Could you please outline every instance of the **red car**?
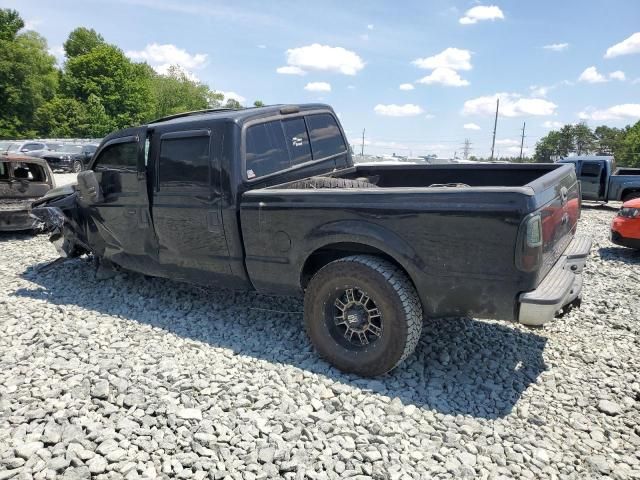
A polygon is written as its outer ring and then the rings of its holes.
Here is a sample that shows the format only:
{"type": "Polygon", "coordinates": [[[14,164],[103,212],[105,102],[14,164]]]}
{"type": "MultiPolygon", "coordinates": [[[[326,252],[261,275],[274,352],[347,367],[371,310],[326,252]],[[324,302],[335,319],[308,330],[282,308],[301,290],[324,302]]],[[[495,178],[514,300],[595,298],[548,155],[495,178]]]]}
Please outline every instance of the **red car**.
{"type": "Polygon", "coordinates": [[[635,198],[624,203],[618,214],[614,219],[611,226],[611,241],[615,244],[632,248],[640,249],[640,198],[635,198]]]}

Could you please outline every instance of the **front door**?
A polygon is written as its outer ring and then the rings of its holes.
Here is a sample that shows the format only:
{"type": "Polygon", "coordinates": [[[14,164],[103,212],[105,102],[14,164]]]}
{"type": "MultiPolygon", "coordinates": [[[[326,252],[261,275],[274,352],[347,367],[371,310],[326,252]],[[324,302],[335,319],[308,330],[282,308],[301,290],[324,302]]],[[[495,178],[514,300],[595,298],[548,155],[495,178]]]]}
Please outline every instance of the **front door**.
{"type": "Polygon", "coordinates": [[[221,141],[216,141],[216,133],[208,129],[165,132],[159,131],[154,132],[150,150],[155,172],[155,183],[152,206],[152,216],[159,245],[159,261],[166,275],[176,279],[207,285],[227,285],[232,279],[221,209],[220,164],[221,141]]]}
{"type": "Polygon", "coordinates": [[[583,161],[581,167],[579,178],[581,182],[582,194],[583,199],[588,200],[597,200],[601,199],[601,180],[603,173],[603,162],[593,161],[583,161]]]}
{"type": "Polygon", "coordinates": [[[98,254],[126,268],[145,272],[150,271],[144,266],[154,258],[157,250],[151,222],[147,189],[145,144],[146,140],[146,127],[125,129],[107,140],[97,152],[90,166],[95,173],[101,192],[101,198],[83,209],[83,217],[87,222],[86,229],[89,246],[98,254]]]}

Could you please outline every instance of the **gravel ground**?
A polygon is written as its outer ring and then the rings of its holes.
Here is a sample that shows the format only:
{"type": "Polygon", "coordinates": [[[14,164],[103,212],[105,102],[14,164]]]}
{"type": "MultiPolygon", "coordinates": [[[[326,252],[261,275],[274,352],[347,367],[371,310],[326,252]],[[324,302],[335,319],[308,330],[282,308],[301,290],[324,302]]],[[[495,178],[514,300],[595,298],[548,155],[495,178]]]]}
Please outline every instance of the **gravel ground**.
{"type": "Polygon", "coordinates": [[[542,329],[533,330],[514,324],[465,318],[430,320],[415,354],[391,374],[371,381],[343,374],[317,359],[303,333],[300,301],[210,290],[129,273],[98,282],[89,259],[74,259],[41,272],[37,269],[57,257],[46,236],[2,235],[0,244],[0,478],[178,478],[289,479],[356,478],[640,478],[640,304],[640,252],[614,247],[607,239],[613,208],[584,209],[580,230],[594,235],[594,247],[585,271],[584,301],[581,306],[542,329]]]}

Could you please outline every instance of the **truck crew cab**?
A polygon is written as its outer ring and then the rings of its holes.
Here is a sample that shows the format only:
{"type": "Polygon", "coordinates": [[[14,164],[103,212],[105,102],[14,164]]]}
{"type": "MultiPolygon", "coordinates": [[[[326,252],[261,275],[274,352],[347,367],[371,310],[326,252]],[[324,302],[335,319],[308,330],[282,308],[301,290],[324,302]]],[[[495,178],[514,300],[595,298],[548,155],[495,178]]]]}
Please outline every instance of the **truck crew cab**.
{"type": "Polygon", "coordinates": [[[466,315],[511,320],[539,326],[580,296],[583,267],[592,241],[575,235],[580,210],[579,189],[573,166],[561,164],[354,165],[346,138],[334,111],[328,105],[308,104],[185,113],[114,133],[104,139],[85,172],[78,174],[78,185],[54,191],[36,203],[34,213],[47,221],[62,252],[70,257],[88,253],[132,271],[200,284],[282,295],[304,295],[304,323],[314,345],[323,357],[342,370],[370,376],[388,372],[410,355],[418,343],[424,317],[466,315]]]}

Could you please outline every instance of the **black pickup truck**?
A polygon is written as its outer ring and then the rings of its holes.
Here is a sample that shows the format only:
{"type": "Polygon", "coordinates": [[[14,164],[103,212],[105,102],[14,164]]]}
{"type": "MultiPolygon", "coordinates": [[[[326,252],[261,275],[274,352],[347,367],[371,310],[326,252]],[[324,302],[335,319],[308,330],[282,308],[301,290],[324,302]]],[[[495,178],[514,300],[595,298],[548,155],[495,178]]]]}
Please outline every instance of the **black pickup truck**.
{"type": "Polygon", "coordinates": [[[423,317],[472,315],[540,325],[552,319],[562,307],[580,298],[582,270],[591,245],[590,238],[574,236],[580,212],[580,192],[572,164],[354,165],[343,131],[332,109],[322,103],[186,113],[114,133],[103,140],[86,171],[78,174],[78,185],[52,191],[35,205],[34,213],[54,230],[52,239],[67,257],[90,253],[105,262],[141,273],[195,283],[281,295],[304,295],[304,323],[318,353],[339,368],[366,376],[386,373],[411,354],[419,340],[423,317]]]}

